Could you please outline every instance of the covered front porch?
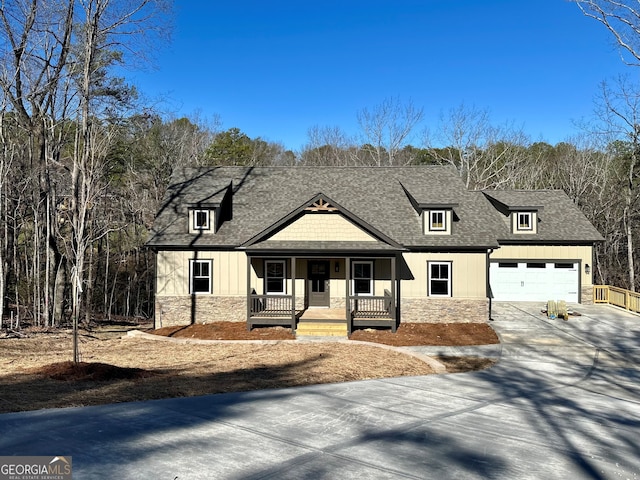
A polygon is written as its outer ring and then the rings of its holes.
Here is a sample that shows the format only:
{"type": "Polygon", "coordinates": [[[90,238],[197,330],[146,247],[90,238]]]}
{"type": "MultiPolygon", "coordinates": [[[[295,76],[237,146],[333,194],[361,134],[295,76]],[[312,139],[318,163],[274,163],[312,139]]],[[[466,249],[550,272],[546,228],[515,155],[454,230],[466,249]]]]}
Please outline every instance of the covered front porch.
{"type": "Polygon", "coordinates": [[[398,293],[400,288],[398,272],[398,254],[376,255],[363,256],[354,254],[341,256],[333,255],[302,254],[285,256],[275,253],[267,255],[248,253],[247,292],[247,326],[249,330],[258,325],[277,325],[289,327],[294,332],[303,324],[331,322],[345,324],[348,335],[356,328],[377,327],[389,328],[395,332],[398,325],[399,311],[398,293]]]}

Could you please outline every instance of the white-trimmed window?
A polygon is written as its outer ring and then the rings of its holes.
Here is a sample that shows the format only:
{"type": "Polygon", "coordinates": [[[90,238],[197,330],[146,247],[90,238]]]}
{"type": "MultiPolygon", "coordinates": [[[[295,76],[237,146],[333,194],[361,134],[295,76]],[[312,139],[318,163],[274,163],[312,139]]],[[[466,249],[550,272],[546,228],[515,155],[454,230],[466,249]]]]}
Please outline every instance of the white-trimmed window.
{"type": "Polygon", "coordinates": [[[193,210],[192,212],[193,226],[193,230],[210,230],[210,219],[211,215],[209,210],[193,210]]]}
{"type": "Polygon", "coordinates": [[[265,260],[265,294],[286,294],[286,264],[284,260],[265,260]]]}
{"type": "Polygon", "coordinates": [[[533,214],[530,212],[516,212],[516,227],[518,231],[529,231],[533,230],[533,214]]]}
{"type": "Polygon", "coordinates": [[[429,212],[429,231],[446,231],[446,212],[443,210],[433,210],[429,212]]]}
{"type": "Polygon", "coordinates": [[[212,260],[194,260],[190,260],[190,294],[212,294],[212,260]]]}
{"type": "Polygon", "coordinates": [[[373,261],[352,261],[352,293],[355,295],[373,295],[373,261]]]}
{"type": "Polygon", "coordinates": [[[428,296],[434,296],[451,297],[451,270],[452,262],[428,262],[428,296]]]}

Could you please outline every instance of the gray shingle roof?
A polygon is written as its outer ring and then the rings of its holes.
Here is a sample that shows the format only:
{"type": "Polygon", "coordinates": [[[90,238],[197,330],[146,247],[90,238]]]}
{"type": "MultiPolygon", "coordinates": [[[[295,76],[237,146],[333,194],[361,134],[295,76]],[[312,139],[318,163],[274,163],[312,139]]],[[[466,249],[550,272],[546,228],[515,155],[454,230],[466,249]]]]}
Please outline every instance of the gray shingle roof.
{"type": "Polygon", "coordinates": [[[590,243],[604,240],[601,235],[578,208],[562,190],[538,190],[534,191],[516,190],[494,190],[483,192],[494,204],[501,213],[502,221],[501,228],[495,232],[500,243],[514,242],[539,243],[543,242],[590,243]],[[528,235],[512,233],[509,215],[510,212],[525,210],[538,211],[537,234],[528,235]]]}
{"type": "Polygon", "coordinates": [[[512,211],[527,209],[535,210],[543,207],[544,203],[540,201],[539,196],[534,194],[541,193],[545,196],[551,192],[557,193],[562,191],[554,190],[540,190],[536,191],[516,190],[487,190],[484,193],[496,201],[500,202],[503,206],[512,211]]]}
{"type": "MultiPolygon", "coordinates": [[[[504,219],[481,192],[467,191],[454,170],[444,166],[420,166],[415,167],[213,167],[184,169],[175,172],[161,208],[156,218],[148,245],[155,248],[171,247],[238,248],[246,245],[250,239],[256,249],[268,248],[270,241],[259,236],[287,216],[295,217],[296,211],[320,194],[334,201],[344,210],[377,233],[381,242],[380,249],[389,250],[384,244],[390,241],[408,249],[440,249],[489,248],[498,246],[497,239],[505,236],[504,219]],[[233,188],[232,219],[223,222],[216,234],[188,234],[188,207],[196,205],[221,205],[230,184],[233,188]],[[451,235],[424,235],[422,228],[422,219],[415,204],[452,205],[455,216],[451,235]]],[[[594,229],[578,210],[567,213],[573,223],[581,225],[579,232],[591,235],[579,240],[588,240],[594,237],[594,229]]],[[[552,229],[550,234],[561,240],[566,232],[569,240],[580,235],[569,229],[552,229]]],[[[564,216],[566,210],[558,210],[557,214],[564,216]]],[[[545,202],[545,219],[548,207],[545,202]]]]}

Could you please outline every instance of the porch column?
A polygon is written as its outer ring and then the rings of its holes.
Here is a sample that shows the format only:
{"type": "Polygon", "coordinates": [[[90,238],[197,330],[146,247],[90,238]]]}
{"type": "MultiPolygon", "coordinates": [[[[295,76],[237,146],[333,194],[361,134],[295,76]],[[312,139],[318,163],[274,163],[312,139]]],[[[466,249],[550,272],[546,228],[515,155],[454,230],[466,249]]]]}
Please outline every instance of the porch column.
{"type": "Polygon", "coordinates": [[[394,292],[396,303],[397,301],[395,312],[395,323],[394,332],[396,327],[397,327],[401,320],[401,297],[402,299],[401,290],[401,274],[402,273],[398,274],[399,268],[397,268],[398,262],[401,267],[402,265],[402,254],[396,254],[394,261],[396,265],[395,274],[395,278],[394,280],[396,284],[395,292],[394,292]]]}
{"type": "Polygon", "coordinates": [[[353,329],[350,307],[350,265],[350,258],[346,256],[345,261],[345,279],[346,283],[345,294],[345,305],[347,325],[349,336],[352,332],[352,327],[353,329]]]}
{"type": "Polygon", "coordinates": [[[246,272],[247,284],[247,329],[250,331],[252,327],[251,320],[251,305],[252,301],[251,296],[251,268],[252,258],[247,252],[247,268],[246,272]]]}
{"type": "Polygon", "coordinates": [[[295,333],[296,327],[296,257],[291,257],[291,266],[292,288],[292,302],[291,325],[292,333],[295,333]]]}
{"type": "Polygon", "coordinates": [[[391,313],[393,321],[392,328],[392,332],[396,332],[398,322],[397,319],[396,289],[397,287],[397,254],[392,258],[390,258],[391,266],[391,295],[392,299],[391,308],[391,313]]]}

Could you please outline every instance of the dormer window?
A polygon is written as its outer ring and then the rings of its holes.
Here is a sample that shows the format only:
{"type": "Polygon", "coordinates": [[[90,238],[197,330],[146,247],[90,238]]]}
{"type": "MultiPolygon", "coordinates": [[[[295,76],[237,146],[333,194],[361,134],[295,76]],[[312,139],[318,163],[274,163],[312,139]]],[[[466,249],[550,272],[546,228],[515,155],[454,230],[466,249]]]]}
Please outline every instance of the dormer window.
{"type": "Polygon", "coordinates": [[[201,208],[190,208],[188,212],[188,223],[189,233],[195,234],[214,233],[216,228],[216,208],[201,208]]]}
{"type": "Polygon", "coordinates": [[[210,210],[193,210],[193,230],[210,230],[210,210]]]}
{"type": "Polygon", "coordinates": [[[446,212],[443,210],[434,210],[429,212],[429,231],[446,231],[446,212]]]}
{"type": "Polygon", "coordinates": [[[522,231],[529,231],[533,230],[533,216],[531,212],[517,212],[517,230],[522,231]]]}
{"type": "Polygon", "coordinates": [[[428,235],[450,235],[453,218],[453,210],[446,208],[426,208],[422,210],[423,232],[428,235]]]}
{"type": "Polygon", "coordinates": [[[512,232],[518,234],[537,234],[537,212],[533,211],[517,211],[512,213],[512,232]]]}

